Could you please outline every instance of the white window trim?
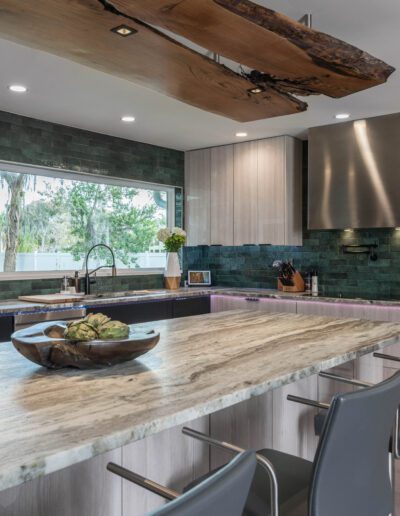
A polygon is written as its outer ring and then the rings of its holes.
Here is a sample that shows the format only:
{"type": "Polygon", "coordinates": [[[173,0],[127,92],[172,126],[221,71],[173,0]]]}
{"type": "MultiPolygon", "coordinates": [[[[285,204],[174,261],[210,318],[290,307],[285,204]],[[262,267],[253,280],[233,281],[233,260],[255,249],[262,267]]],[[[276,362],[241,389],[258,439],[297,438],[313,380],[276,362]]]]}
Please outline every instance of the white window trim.
{"type": "MultiPolygon", "coordinates": [[[[87,173],[52,167],[45,167],[32,164],[27,164],[9,161],[0,160],[0,170],[4,170],[10,172],[30,174],[96,183],[155,190],[167,192],[167,223],[169,227],[175,227],[175,189],[180,187],[142,181],[117,178],[104,175],[87,173]]],[[[57,271],[30,271],[0,272],[0,281],[13,280],[59,278],[65,275],[69,276],[74,274],[75,270],[61,270],[57,271]]],[[[163,268],[130,268],[118,270],[118,276],[124,276],[157,275],[163,272],[163,268]]],[[[97,273],[98,277],[105,276],[111,276],[110,272],[105,269],[97,273]]],[[[80,272],[84,275],[84,270],[80,272]]]]}
{"type": "MultiPolygon", "coordinates": [[[[64,276],[70,277],[74,277],[75,270],[62,270],[58,271],[34,271],[0,272],[0,281],[21,280],[49,279],[58,278],[61,280],[64,276]]],[[[164,270],[163,268],[142,268],[138,269],[117,269],[117,277],[132,276],[157,275],[163,274],[164,270]]],[[[97,277],[112,277],[110,272],[105,269],[97,272],[97,277]]],[[[82,270],[80,271],[80,277],[83,278],[86,272],[82,270]]]]}

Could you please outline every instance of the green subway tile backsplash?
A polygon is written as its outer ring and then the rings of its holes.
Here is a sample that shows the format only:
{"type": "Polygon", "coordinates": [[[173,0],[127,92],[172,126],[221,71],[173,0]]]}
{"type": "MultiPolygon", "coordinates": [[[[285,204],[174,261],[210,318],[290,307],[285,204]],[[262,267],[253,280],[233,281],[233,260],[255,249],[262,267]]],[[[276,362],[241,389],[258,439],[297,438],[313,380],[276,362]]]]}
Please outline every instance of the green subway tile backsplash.
{"type": "MultiPolygon", "coordinates": [[[[78,172],[97,174],[182,187],[184,182],[184,152],[150,145],[34,119],[10,113],[0,111],[0,160],[58,168],[78,172]]],[[[24,294],[52,293],[60,290],[62,273],[59,279],[0,281],[0,299],[12,299],[24,294]]],[[[162,275],[145,275],[143,276],[120,276],[116,278],[100,278],[96,290],[109,291],[161,288],[163,284],[162,275]]],[[[177,225],[182,215],[182,197],[181,190],[176,188],[176,213],[177,225]]]]}

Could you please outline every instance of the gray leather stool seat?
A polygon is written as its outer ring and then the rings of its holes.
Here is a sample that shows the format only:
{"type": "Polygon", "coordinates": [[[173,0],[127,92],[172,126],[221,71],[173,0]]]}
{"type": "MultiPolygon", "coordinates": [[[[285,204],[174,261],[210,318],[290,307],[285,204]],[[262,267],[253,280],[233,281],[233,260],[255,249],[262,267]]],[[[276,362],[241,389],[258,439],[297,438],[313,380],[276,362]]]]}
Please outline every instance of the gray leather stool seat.
{"type": "MultiPolygon", "coordinates": [[[[270,449],[265,449],[257,451],[258,455],[262,455],[270,461],[274,468],[279,487],[279,498],[280,516],[307,516],[307,507],[309,488],[312,476],[313,463],[302,458],[274,450],[270,449]]],[[[258,464],[256,470],[244,511],[242,516],[258,516],[263,515],[268,516],[271,506],[270,493],[267,488],[265,471],[258,464]]],[[[214,471],[200,477],[186,487],[185,491],[192,489],[194,486],[203,481],[214,473],[214,471]]]]}
{"type": "MultiPolygon", "coordinates": [[[[280,516],[307,516],[309,487],[312,479],[313,463],[304,459],[278,451],[269,449],[264,449],[257,452],[269,460],[273,465],[277,478],[279,489],[279,498],[280,516]]],[[[266,487],[266,477],[265,472],[258,465],[253,481],[250,492],[243,515],[248,516],[253,516],[268,515],[271,506],[269,493],[266,487]]]]}

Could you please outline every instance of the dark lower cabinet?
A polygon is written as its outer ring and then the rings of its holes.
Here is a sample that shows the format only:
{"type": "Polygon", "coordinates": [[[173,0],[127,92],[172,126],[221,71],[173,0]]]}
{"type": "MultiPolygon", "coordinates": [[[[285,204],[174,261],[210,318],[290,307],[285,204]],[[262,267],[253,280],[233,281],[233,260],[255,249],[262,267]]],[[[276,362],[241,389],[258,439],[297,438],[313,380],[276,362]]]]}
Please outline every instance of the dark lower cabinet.
{"type": "Polygon", "coordinates": [[[113,319],[118,320],[127,324],[141,323],[187,316],[205,314],[210,312],[210,296],[197,296],[195,297],[183,297],[170,300],[150,301],[112,305],[98,306],[87,309],[87,313],[102,313],[113,319]]]}
{"type": "Polygon", "coordinates": [[[14,330],[14,317],[12,316],[4,316],[0,317],[0,343],[10,341],[10,337],[14,330]]]}
{"type": "Polygon", "coordinates": [[[173,316],[174,318],[205,314],[210,312],[210,296],[197,296],[195,297],[190,297],[176,298],[173,302],[173,316]]]}
{"type": "Polygon", "coordinates": [[[118,320],[127,324],[141,323],[172,318],[172,303],[171,299],[166,301],[147,301],[135,303],[104,306],[98,306],[87,309],[87,313],[102,313],[113,319],[118,320]]]}

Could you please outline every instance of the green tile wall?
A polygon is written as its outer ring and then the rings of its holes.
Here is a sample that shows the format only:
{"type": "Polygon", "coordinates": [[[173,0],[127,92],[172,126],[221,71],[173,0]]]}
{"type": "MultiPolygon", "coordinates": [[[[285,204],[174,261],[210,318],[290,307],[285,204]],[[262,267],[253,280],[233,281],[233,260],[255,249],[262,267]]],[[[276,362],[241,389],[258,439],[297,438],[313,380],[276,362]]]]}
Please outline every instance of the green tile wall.
{"type": "MultiPolygon", "coordinates": [[[[207,246],[189,247],[184,249],[184,270],[193,269],[211,269],[214,284],[226,286],[276,288],[276,271],[270,266],[275,259],[293,259],[296,268],[304,272],[314,269],[319,270],[321,293],[328,295],[368,295],[373,297],[400,296],[400,232],[392,229],[381,229],[359,230],[349,233],[342,231],[309,231],[304,227],[303,247],[265,246],[252,246],[230,247],[207,246]],[[344,255],[339,248],[342,244],[377,243],[379,260],[375,262],[369,261],[367,256],[344,255]]],[[[304,212],[306,212],[307,148],[305,143],[304,182],[304,212]]]]}
{"type": "MultiPolygon", "coordinates": [[[[184,185],[184,152],[150,145],[38,120],[0,111],[0,160],[53,167],[80,172],[105,175],[119,178],[139,180],[180,187],[184,185]]],[[[49,279],[45,280],[30,280],[0,281],[0,299],[14,298],[21,294],[38,293],[51,293],[59,290],[61,279],[49,279]]],[[[160,288],[162,284],[162,277],[157,275],[149,276],[122,276],[114,280],[105,278],[100,288],[104,290],[122,290],[148,288],[160,288]]],[[[182,196],[177,188],[177,218],[181,216],[182,208],[182,196]]]]}
{"type": "Polygon", "coordinates": [[[0,159],[10,161],[53,167],[75,171],[152,182],[174,186],[183,186],[184,178],[184,152],[168,149],[56,124],[25,117],[0,111],[0,159]]]}

